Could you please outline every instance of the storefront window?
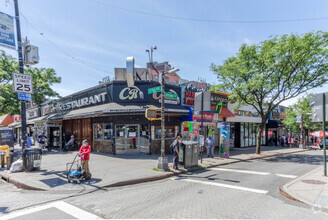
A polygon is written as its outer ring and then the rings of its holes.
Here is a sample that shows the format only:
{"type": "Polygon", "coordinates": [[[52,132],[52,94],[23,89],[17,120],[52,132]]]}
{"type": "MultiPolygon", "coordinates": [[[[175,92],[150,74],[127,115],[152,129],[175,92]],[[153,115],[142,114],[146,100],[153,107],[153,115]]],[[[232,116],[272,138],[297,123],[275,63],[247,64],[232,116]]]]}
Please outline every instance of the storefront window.
{"type": "Polygon", "coordinates": [[[245,147],[245,134],[244,129],[245,131],[244,126],[246,124],[242,123],[241,124],[240,130],[241,128],[240,132],[241,142],[241,147],[245,147]]]}
{"type": "MultiPolygon", "coordinates": [[[[168,138],[175,138],[175,128],[174,126],[170,127],[172,126],[168,127],[165,127],[165,137],[168,138]]],[[[157,139],[161,138],[161,128],[159,127],[155,127],[155,139],[157,139]]]]}
{"type": "Polygon", "coordinates": [[[97,123],[93,125],[94,133],[94,140],[99,141],[107,141],[112,139],[113,135],[113,127],[112,123],[97,123]]]}
{"type": "Polygon", "coordinates": [[[96,123],[98,124],[94,124],[94,139],[97,140],[102,140],[103,138],[103,124],[101,123],[96,123]]]}
{"type": "Polygon", "coordinates": [[[108,123],[104,124],[104,140],[111,140],[113,136],[113,127],[112,123],[106,124],[108,123]]]}

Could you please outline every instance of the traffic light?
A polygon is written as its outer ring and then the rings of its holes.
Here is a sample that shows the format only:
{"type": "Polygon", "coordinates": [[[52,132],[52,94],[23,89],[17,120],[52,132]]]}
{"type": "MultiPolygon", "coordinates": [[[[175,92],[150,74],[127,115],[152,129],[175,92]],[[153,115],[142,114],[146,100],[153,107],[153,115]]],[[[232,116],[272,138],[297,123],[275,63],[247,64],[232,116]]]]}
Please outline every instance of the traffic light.
{"type": "Polygon", "coordinates": [[[145,116],[147,119],[151,121],[156,120],[161,120],[160,113],[158,113],[156,112],[161,110],[161,108],[148,108],[147,110],[146,108],[145,116]],[[157,117],[158,116],[160,117],[157,117]]]}

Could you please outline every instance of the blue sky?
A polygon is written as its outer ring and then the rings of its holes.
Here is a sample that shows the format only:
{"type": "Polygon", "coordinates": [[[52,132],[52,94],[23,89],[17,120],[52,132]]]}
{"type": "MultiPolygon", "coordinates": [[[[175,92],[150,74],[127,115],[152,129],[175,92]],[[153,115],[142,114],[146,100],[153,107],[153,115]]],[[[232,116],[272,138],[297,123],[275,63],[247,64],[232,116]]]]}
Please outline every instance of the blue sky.
{"type": "MultiPolygon", "coordinates": [[[[220,23],[179,20],[147,15],[124,10],[118,8],[130,9],[155,14],[188,18],[220,20],[254,20],[258,21],[328,17],[328,1],[322,0],[277,0],[273,1],[257,0],[169,0],[154,1],[148,0],[122,0],[118,1],[110,0],[19,0],[20,11],[25,17],[21,17],[22,37],[27,36],[32,44],[39,47],[40,63],[35,67],[50,67],[55,69],[58,75],[62,77],[62,83],[53,87],[63,96],[68,95],[72,93],[98,84],[99,80],[108,75],[113,77],[114,67],[125,67],[125,60],[127,56],[134,56],[137,67],[145,67],[148,57],[145,51],[155,44],[158,48],[154,53],[154,60],[159,62],[168,61],[175,67],[180,69],[180,77],[196,81],[200,77],[206,78],[207,83],[216,83],[216,77],[209,69],[210,63],[221,64],[227,58],[235,54],[242,43],[257,43],[266,39],[271,35],[279,35],[293,33],[301,34],[306,32],[320,30],[327,31],[328,20],[279,23],[220,23]],[[98,72],[95,68],[103,70],[98,72]]],[[[13,0],[0,0],[0,11],[14,16],[13,0]]],[[[11,49],[6,51],[17,58],[17,53],[11,49]]],[[[322,88],[314,91],[321,92],[327,90],[322,88]]]]}

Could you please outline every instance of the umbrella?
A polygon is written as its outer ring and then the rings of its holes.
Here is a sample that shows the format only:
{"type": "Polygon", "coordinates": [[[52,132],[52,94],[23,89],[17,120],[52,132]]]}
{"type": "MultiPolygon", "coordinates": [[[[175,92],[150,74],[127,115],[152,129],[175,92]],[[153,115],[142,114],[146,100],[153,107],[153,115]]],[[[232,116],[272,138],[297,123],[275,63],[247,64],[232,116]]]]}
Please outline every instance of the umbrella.
{"type": "MultiPolygon", "coordinates": [[[[322,138],[323,136],[323,131],[314,131],[316,132],[311,132],[310,135],[316,137],[322,138]]],[[[325,132],[325,136],[328,136],[328,132],[325,132]]]]}

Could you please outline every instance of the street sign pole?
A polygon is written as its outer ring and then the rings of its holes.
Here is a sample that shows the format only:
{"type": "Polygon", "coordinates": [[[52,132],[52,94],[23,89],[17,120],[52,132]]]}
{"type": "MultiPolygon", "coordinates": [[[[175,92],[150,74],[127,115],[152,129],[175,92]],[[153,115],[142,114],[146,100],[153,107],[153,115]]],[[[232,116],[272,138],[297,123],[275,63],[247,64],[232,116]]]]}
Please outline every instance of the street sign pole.
{"type": "Polygon", "coordinates": [[[326,115],[325,110],[326,112],[325,106],[326,102],[325,104],[325,94],[324,92],[322,96],[323,100],[323,142],[324,158],[324,176],[327,176],[327,171],[326,150],[326,136],[325,131],[326,125],[325,121],[326,119],[326,115]]]}
{"type": "MultiPolygon", "coordinates": [[[[24,74],[23,54],[22,51],[21,33],[20,24],[19,12],[18,5],[18,0],[14,0],[15,10],[16,28],[17,36],[18,52],[19,68],[19,72],[20,74],[24,74]]],[[[26,124],[26,109],[25,100],[22,100],[20,101],[21,105],[21,121],[22,141],[22,152],[25,148],[26,144],[26,139],[27,139],[26,135],[27,131],[26,124]]]]}

